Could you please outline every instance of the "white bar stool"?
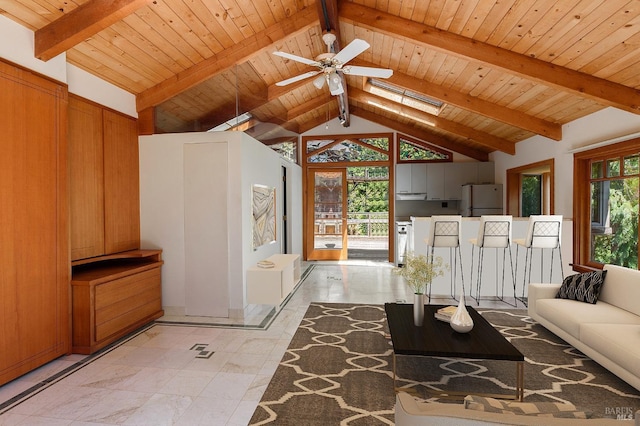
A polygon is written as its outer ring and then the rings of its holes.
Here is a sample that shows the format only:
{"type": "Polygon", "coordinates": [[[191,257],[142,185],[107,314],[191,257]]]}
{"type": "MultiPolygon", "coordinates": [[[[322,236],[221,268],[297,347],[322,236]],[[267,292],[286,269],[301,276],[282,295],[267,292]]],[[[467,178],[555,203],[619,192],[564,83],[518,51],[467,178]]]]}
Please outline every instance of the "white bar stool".
{"type": "MultiPolygon", "coordinates": [[[[533,249],[540,249],[540,279],[542,282],[544,267],[544,249],[551,249],[551,260],[549,282],[551,282],[553,275],[554,252],[558,250],[562,278],[564,279],[561,246],[561,234],[563,215],[530,215],[529,220],[528,229],[526,238],[522,239],[515,239],[516,247],[516,259],[518,259],[518,251],[521,246],[526,248],[523,281],[522,297],[520,300],[526,304],[526,287],[531,279],[531,274],[533,253],[533,249]]],[[[516,277],[518,269],[518,263],[516,263],[516,277]]]]}
{"type": "MultiPolygon", "coordinates": [[[[432,262],[435,248],[449,248],[449,264],[453,264],[450,293],[452,298],[456,300],[456,291],[455,287],[456,283],[457,267],[459,263],[462,285],[462,290],[464,293],[464,278],[460,245],[461,226],[462,216],[458,215],[437,215],[431,217],[429,231],[425,240],[427,247],[427,252],[430,254],[432,262]]],[[[429,285],[428,300],[431,301],[431,291],[432,285],[429,285]]]]}
{"type": "Polygon", "coordinates": [[[471,280],[473,283],[473,275],[474,251],[475,247],[479,247],[478,272],[476,280],[476,297],[472,296],[470,288],[470,296],[475,299],[479,306],[482,276],[483,270],[484,248],[492,248],[496,249],[496,295],[498,299],[507,303],[504,299],[504,288],[506,260],[506,254],[508,250],[511,269],[511,273],[513,285],[514,306],[517,306],[516,291],[516,286],[511,248],[512,224],[512,215],[483,215],[480,219],[480,224],[477,239],[470,239],[469,241],[472,245],[472,251],[471,280]],[[503,254],[502,265],[502,283],[501,294],[499,294],[497,277],[498,273],[498,249],[502,249],[503,254]]]}

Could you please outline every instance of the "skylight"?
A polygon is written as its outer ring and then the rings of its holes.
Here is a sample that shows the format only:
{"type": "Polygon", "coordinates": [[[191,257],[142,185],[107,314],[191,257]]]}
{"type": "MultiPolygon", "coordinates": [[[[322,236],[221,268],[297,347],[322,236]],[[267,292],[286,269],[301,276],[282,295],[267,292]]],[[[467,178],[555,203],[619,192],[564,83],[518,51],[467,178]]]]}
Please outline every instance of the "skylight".
{"type": "Polygon", "coordinates": [[[242,124],[248,122],[252,118],[251,114],[247,112],[230,119],[223,123],[219,125],[208,130],[208,132],[219,131],[224,131],[232,129],[242,124]]]}
{"type": "Polygon", "coordinates": [[[444,105],[444,102],[430,98],[422,94],[389,83],[381,80],[371,78],[367,80],[367,89],[369,92],[404,105],[412,107],[417,109],[437,116],[440,112],[444,105]]]}

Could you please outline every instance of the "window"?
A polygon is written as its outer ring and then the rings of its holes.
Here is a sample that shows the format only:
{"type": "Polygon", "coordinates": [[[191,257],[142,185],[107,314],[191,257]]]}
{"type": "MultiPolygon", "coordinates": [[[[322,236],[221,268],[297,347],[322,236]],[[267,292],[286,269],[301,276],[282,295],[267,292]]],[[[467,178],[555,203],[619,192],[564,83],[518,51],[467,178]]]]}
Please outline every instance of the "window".
{"type": "Polygon", "coordinates": [[[554,159],[549,159],[506,170],[507,214],[515,216],[526,217],[537,214],[554,214],[554,159]]]}
{"type": "Polygon", "coordinates": [[[576,180],[574,184],[574,202],[576,214],[576,225],[577,253],[574,253],[574,263],[591,267],[597,267],[606,263],[638,269],[639,179],[640,139],[633,140],[575,154],[574,159],[576,180]]]}
{"type": "Polygon", "coordinates": [[[451,162],[453,158],[452,153],[443,149],[418,140],[407,136],[398,134],[397,139],[397,163],[410,162],[451,162]]]}
{"type": "Polygon", "coordinates": [[[526,217],[533,215],[538,215],[542,214],[543,198],[542,188],[543,178],[542,174],[523,174],[521,182],[522,204],[522,209],[521,216],[526,217]]]}
{"type": "Polygon", "coordinates": [[[426,112],[432,115],[438,116],[443,108],[445,104],[441,101],[431,98],[421,93],[415,92],[379,79],[368,78],[364,86],[364,90],[395,102],[402,105],[406,105],[415,109],[426,112]]]}

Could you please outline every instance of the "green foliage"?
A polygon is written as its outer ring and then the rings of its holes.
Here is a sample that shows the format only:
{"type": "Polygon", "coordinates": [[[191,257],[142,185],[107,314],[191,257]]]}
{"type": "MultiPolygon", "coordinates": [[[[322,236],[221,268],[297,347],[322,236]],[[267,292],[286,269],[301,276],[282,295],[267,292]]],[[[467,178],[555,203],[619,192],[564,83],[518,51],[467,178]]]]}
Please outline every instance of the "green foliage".
{"type": "Polygon", "coordinates": [[[398,275],[404,278],[408,286],[412,289],[415,294],[424,294],[427,286],[432,282],[433,278],[444,275],[444,272],[447,266],[443,264],[443,259],[439,256],[416,255],[411,252],[405,254],[405,263],[403,267],[394,268],[394,272],[398,275]]]}
{"type": "Polygon", "coordinates": [[[593,259],[599,262],[613,264],[638,269],[638,230],[639,196],[638,178],[632,178],[611,181],[609,196],[609,218],[611,230],[610,234],[594,236],[594,248],[593,259]]]}
{"type": "Polygon", "coordinates": [[[447,159],[448,155],[438,152],[422,147],[413,144],[407,141],[400,140],[399,147],[399,158],[402,160],[440,160],[447,159]]]}
{"type": "Polygon", "coordinates": [[[527,217],[531,215],[541,214],[541,208],[542,202],[541,198],[542,192],[541,187],[542,179],[542,175],[528,175],[523,177],[522,184],[522,216],[527,217]]]}

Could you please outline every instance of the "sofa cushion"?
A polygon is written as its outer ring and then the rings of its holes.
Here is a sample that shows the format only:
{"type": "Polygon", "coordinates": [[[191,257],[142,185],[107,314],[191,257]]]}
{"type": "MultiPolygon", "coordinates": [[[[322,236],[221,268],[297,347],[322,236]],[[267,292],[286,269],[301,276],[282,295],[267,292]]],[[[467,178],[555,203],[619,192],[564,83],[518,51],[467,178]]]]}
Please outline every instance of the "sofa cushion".
{"type": "Polygon", "coordinates": [[[603,269],[607,271],[607,275],[600,295],[599,300],[615,305],[640,316],[640,303],[637,302],[640,300],[640,271],[628,268],[612,265],[605,265],[603,269]]]}
{"type": "Polygon", "coordinates": [[[595,304],[597,301],[607,273],[606,270],[571,275],[565,278],[556,296],[557,298],[568,299],[595,304]]]}
{"type": "Polygon", "coordinates": [[[640,378],[640,325],[624,324],[583,324],[581,332],[581,341],[588,346],[606,357],[616,364],[640,378]]]}
{"type": "Polygon", "coordinates": [[[520,415],[544,417],[576,418],[583,419],[590,418],[593,413],[578,409],[573,404],[567,403],[545,402],[516,402],[500,400],[492,398],[473,395],[467,395],[464,400],[465,408],[472,410],[497,413],[510,413],[520,415]]]}
{"type": "Polygon", "coordinates": [[[640,325],[640,316],[634,314],[602,301],[602,300],[595,304],[582,303],[574,300],[558,299],[540,299],[536,301],[536,314],[565,331],[576,339],[581,340],[581,324],[588,323],[617,324],[629,324],[640,325]]]}

